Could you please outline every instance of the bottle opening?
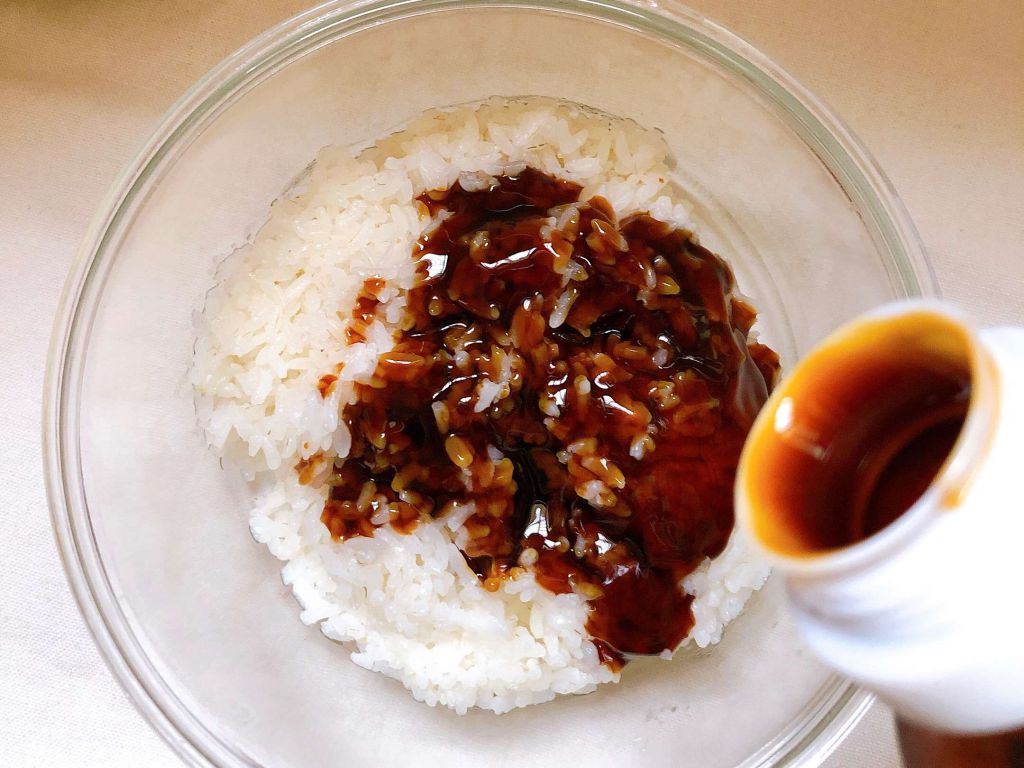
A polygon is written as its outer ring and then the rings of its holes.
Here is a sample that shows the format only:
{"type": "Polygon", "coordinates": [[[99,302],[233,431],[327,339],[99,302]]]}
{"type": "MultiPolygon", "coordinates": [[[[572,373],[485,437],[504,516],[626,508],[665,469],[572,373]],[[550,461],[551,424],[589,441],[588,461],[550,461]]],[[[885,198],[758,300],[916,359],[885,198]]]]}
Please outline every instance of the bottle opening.
{"type": "Polygon", "coordinates": [[[772,552],[791,557],[823,554],[854,545],[885,529],[904,514],[928,490],[947,463],[963,429],[972,395],[973,339],[958,321],[937,312],[919,310],[865,319],[835,334],[803,361],[775,393],[751,433],[741,463],[739,479],[755,537],[772,552]]]}

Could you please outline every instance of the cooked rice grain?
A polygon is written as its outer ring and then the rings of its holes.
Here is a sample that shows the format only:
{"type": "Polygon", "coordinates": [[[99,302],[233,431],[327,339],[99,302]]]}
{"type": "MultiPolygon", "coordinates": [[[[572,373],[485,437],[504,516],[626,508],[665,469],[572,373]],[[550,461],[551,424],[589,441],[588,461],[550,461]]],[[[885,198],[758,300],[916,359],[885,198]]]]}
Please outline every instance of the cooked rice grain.
{"type": "MultiPolygon", "coordinates": [[[[676,227],[691,227],[689,207],[670,181],[673,161],[661,135],[631,122],[568,103],[533,98],[501,100],[424,113],[398,132],[359,153],[335,146],[321,151],[301,192],[278,200],[252,243],[223,261],[198,323],[192,379],[199,421],[214,452],[252,481],[258,495],[249,520],[253,536],[285,563],[283,577],[302,606],[302,621],[319,625],[326,636],[354,646],[354,662],[400,680],[419,700],[464,712],[472,706],[502,712],[569,693],[584,693],[619,676],[602,665],[586,631],[586,595],[555,595],[539,587],[528,572],[489,591],[469,569],[456,543],[467,541],[463,525],[474,511],[462,505],[404,535],[383,526],[373,536],[334,541],[320,518],[328,489],[299,484],[294,465],[345,457],[352,441],[338,414],[352,400],[354,382],[370,382],[379,356],[388,351],[414,277],[411,247],[430,221],[415,196],[459,182],[467,189],[481,188],[497,175],[513,175],[527,166],[583,185],[582,199],[602,194],[621,215],[644,211],[676,227]],[[360,342],[346,344],[352,309],[365,279],[384,279],[376,320],[358,328],[360,342]],[[325,373],[338,378],[318,388],[325,373]]],[[[726,552],[685,579],[697,621],[687,641],[702,647],[719,641],[723,629],[768,574],[734,536],[726,552]]],[[[479,387],[481,410],[501,399],[505,381],[479,387]]],[[[583,491],[597,498],[611,493],[604,481],[592,480],[583,491]]],[[[663,292],[679,289],[666,284],[651,287],[663,292]]]]}

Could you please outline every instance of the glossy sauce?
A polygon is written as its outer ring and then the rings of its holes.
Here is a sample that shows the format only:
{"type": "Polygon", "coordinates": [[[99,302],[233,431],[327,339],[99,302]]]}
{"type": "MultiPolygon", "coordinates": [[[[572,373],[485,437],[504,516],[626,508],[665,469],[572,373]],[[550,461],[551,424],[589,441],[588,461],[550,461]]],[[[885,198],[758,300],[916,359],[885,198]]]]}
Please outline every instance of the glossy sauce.
{"type": "Polygon", "coordinates": [[[898,719],[897,729],[902,755],[907,768],[1024,768],[1024,728],[996,734],[971,736],[941,733],[898,719]]]}
{"type": "MultiPolygon", "coordinates": [[[[336,538],[370,534],[383,523],[408,531],[418,520],[470,513],[458,542],[469,565],[492,591],[529,568],[542,586],[556,593],[575,591],[591,603],[588,627],[604,662],[617,667],[625,654],[653,654],[676,647],[692,627],[691,599],[679,587],[681,579],[724,548],[733,529],[733,481],[742,444],[779,371],[778,357],[768,347],[747,341],[755,311],[733,295],[734,277],[726,262],[694,242],[691,235],[641,214],[621,221],[604,198],[579,201],[580,187],[528,169],[517,177],[499,177],[485,189],[469,193],[458,185],[420,198],[441,223],[422,237],[413,254],[419,272],[393,350],[381,356],[372,382],[356,386],[357,401],[343,411],[353,439],[350,455],[330,479],[331,491],[322,519],[336,538]]],[[[360,322],[371,322],[380,285],[365,285],[358,309],[360,322]]]]}
{"type": "Polygon", "coordinates": [[[751,440],[748,483],[750,497],[758,499],[753,521],[758,536],[771,547],[793,556],[825,552],[852,545],[886,528],[908,510],[933,483],[958,439],[966,417],[971,392],[969,367],[952,333],[945,337],[923,321],[903,320],[901,327],[870,326],[833,346],[820,350],[787,381],[774,414],[773,429],[760,430],[751,440]]]}

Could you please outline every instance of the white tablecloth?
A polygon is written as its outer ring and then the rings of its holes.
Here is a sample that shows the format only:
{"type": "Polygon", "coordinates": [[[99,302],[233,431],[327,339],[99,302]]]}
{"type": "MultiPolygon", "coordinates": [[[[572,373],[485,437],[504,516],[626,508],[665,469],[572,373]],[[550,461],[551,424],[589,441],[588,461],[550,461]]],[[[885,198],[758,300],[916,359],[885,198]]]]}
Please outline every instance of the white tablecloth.
{"type": "MultiPolygon", "coordinates": [[[[67,588],[53,542],[41,478],[39,423],[40,393],[51,320],[73,252],[102,194],[159,117],[192,81],[249,37],[302,8],[302,0],[115,2],[1,0],[0,7],[0,416],[0,763],[6,766],[175,766],[179,762],[130,705],[99,658],[67,588]]],[[[1020,0],[857,0],[843,3],[832,0],[695,0],[692,4],[762,48],[828,101],[857,131],[888,172],[923,234],[945,297],[966,305],[983,323],[1024,322],[1024,16],[1020,0]]],[[[832,768],[881,768],[899,765],[889,713],[877,706],[827,763],[832,768]]]]}

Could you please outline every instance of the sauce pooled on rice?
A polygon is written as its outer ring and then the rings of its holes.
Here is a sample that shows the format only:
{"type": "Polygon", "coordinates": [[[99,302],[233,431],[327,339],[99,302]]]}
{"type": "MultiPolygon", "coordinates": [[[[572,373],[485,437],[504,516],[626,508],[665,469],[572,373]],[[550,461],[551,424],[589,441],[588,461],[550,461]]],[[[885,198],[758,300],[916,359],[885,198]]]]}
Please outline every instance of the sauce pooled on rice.
{"type": "MultiPolygon", "coordinates": [[[[334,469],[322,520],[336,539],[372,534],[383,523],[408,532],[422,519],[465,515],[464,538],[457,538],[467,562],[490,591],[530,569],[540,585],[556,593],[576,592],[591,604],[587,628],[607,665],[620,667],[626,654],[656,654],[676,647],[693,627],[692,598],[681,589],[681,579],[724,550],[733,528],[733,480],[743,442],[779,373],[778,355],[748,338],[756,312],[734,294],[734,276],[724,260],[695,243],[691,233],[640,214],[621,220],[601,196],[580,202],[580,186],[528,169],[516,176],[485,180],[476,192],[458,185],[420,197],[438,223],[421,237],[413,253],[418,272],[393,349],[381,356],[371,382],[355,386],[356,400],[342,414],[352,434],[351,454],[334,469]]],[[[357,343],[375,315],[382,281],[368,279],[358,300],[347,340],[357,343]]]]}

